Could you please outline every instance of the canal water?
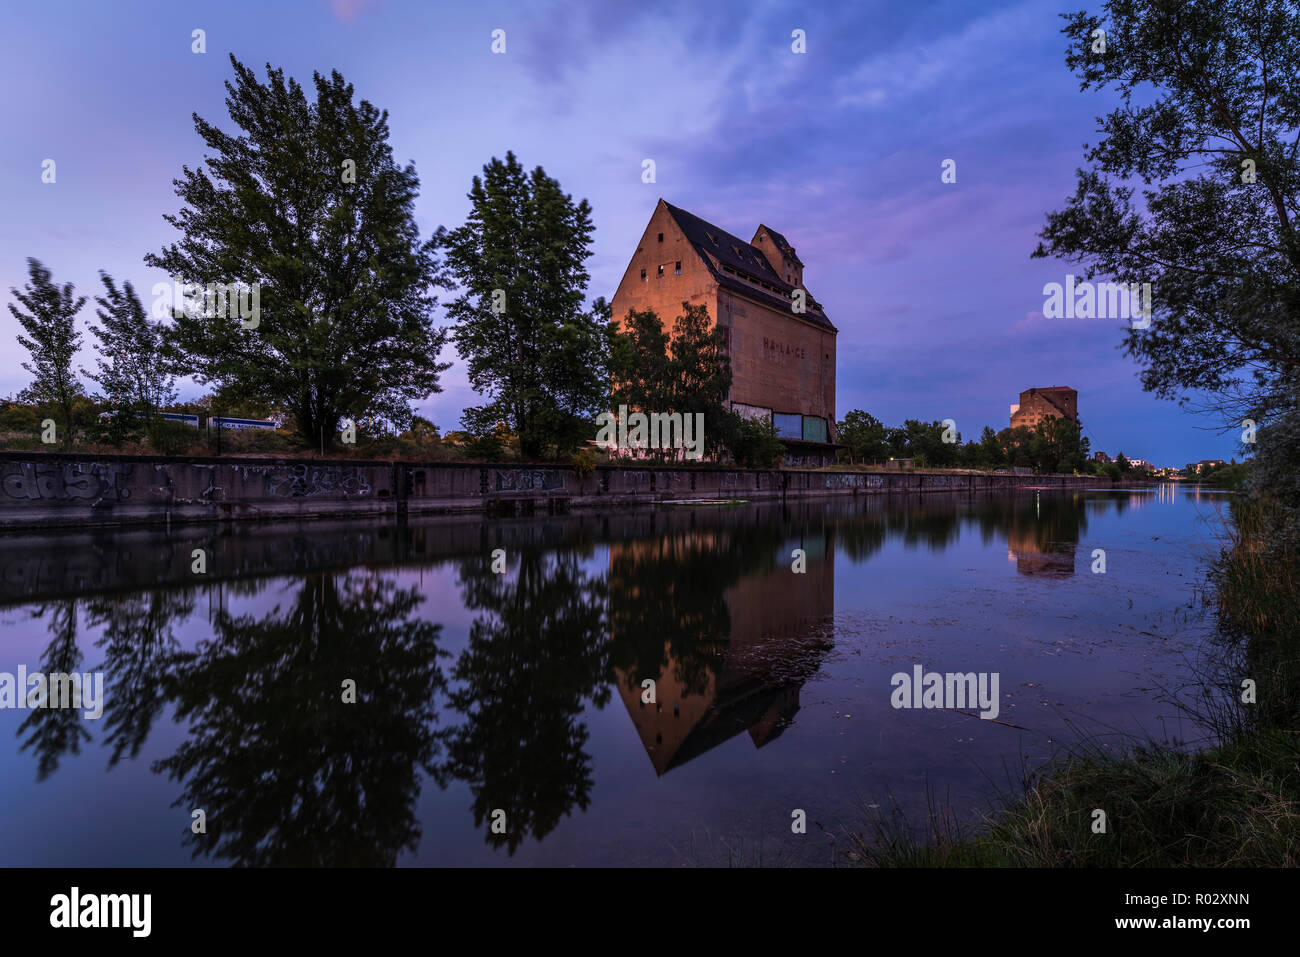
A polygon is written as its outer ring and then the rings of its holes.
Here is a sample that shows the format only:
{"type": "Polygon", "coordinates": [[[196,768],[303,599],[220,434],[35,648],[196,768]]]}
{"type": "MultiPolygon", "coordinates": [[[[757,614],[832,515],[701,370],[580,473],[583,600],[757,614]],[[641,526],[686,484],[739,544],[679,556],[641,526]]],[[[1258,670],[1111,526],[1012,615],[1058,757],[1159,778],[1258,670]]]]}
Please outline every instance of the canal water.
{"type": "Polygon", "coordinates": [[[1168,488],[1074,492],[1024,491],[992,497],[933,495],[778,505],[686,506],[528,519],[414,518],[402,523],[336,521],[0,536],[0,684],[25,673],[102,675],[102,699],[79,708],[22,707],[23,695],[0,697],[0,866],[269,865],[828,865],[845,862],[849,831],[863,829],[869,815],[897,808],[919,827],[936,804],[973,823],[1031,770],[1081,739],[1120,749],[1145,738],[1186,741],[1197,733],[1166,698],[1190,680],[1211,630],[1202,607],[1206,566],[1218,551],[1227,502],[1222,493],[1168,488]],[[977,674],[997,682],[998,707],[897,707],[894,675],[921,672],[977,674]]]}

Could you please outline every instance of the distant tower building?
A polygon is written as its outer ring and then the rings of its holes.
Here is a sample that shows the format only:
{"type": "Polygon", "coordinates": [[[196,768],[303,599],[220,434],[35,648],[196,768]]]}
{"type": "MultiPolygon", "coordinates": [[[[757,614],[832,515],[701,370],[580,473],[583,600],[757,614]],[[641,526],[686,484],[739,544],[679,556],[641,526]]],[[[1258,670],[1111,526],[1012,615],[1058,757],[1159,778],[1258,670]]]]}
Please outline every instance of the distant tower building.
{"type": "Polygon", "coordinates": [[[1033,428],[1044,419],[1054,417],[1064,417],[1078,425],[1077,398],[1078,394],[1075,389],[1062,386],[1054,386],[1045,388],[1032,388],[1020,393],[1020,402],[1010,406],[1010,426],[1014,428],[1022,426],[1033,428]]]}
{"type": "Polygon", "coordinates": [[[685,302],[704,306],[723,336],[723,348],[729,356],[733,378],[728,404],[736,413],[772,423],[788,449],[786,464],[822,465],[834,461],[836,342],[837,330],[803,284],[803,264],[783,235],[761,224],[750,243],[660,199],[611,302],[613,320],[621,325],[630,310],[654,310],[669,333],[685,302]],[[804,311],[796,312],[792,305],[801,299],[804,311]]]}

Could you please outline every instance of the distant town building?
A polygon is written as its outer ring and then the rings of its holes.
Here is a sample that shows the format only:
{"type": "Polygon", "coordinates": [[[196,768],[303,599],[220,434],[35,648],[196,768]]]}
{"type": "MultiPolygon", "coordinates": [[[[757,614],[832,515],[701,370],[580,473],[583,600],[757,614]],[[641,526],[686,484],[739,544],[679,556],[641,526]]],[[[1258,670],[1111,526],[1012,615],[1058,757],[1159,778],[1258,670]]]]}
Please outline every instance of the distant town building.
{"type": "Polygon", "coordinates": [[[1093,460],[1098,463],[1107,464],[1112,461],[1109,455],[1103,451],[1097,451],[1093,453],[1093,460]]]}
{"type": "Polygon", "coordinates": [[[1224,460],[1214,459],[1200,460],[1196,465],[1195,469],[1198,474],[1209,469],[1226,464],[1224,460]]]}
{"type": "Polygon", "coordinates": [[[1010,406],[1010,427],[1015,428],[1023,426],[1033,428],[1043,419],[1055,417],[1064,417],[1078,425],[1077,399],[1078,394],[1075,389],[1063,386],[1054,386],[1043,388],[1032,388],[1020,393],[1020,402],[1010,406]]]}
{"type": "MultiPolygon", "coordinates": [[[[660,199],[611,302],[613,320],[621,325],[630,310],[654,310],[669,333],[685,302],[704,306],[721,333],[734,375],[728,405],[738,414],[771,422],[787,448],[786,464],[822,465],[834,462],[836,346],[837,330],[803,283],[803,263],[783,235],[761,224],[750,243],[660,199]]],[[[676,410],[646,410],[670,413],[676,410]]]]}

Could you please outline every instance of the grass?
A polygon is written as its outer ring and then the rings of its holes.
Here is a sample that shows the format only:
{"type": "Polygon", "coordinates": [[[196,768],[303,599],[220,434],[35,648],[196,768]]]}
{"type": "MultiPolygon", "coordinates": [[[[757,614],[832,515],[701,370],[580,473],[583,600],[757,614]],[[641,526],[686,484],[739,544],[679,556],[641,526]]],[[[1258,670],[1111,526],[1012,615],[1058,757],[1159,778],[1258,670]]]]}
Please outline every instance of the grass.
{"type": "Polygon", "coordinates": [[[1280,730],[1256,732],[1237,741],[1190,755],[1168,747],[1138,748],[1119,759],[1097,751],[1068,757],[1051,768],[973,834],[965,835],[946,810],[932,811],[927,840],[918,840],[899,811],[871,814],[866,832],[850,835],[849,860],[871,867],[1272,867],[1300,865],[1300,736],[1280,730]],[[1105,813],[1105,833],[1094,831],[1097,809],[1105,813]]]}

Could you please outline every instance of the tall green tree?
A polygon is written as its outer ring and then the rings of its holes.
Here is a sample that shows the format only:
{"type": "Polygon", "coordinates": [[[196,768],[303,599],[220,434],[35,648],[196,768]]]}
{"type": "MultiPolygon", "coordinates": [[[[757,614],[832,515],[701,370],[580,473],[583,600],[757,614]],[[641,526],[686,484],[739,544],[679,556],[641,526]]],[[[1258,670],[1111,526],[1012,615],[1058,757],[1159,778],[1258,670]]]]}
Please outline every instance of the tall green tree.
{"type": "Polygon", "coordinates": [[[540,166],[527,174],[511,151],[504,161],[494,157],[473,180],[468,194],[472,207],[465,223],[454,230],[439,229],[437,238],[461,293],[446,307],[458,353],[466,361],[471,385],[490,400],[485,405],[467,409],[464,422],[470,431],[482,431],[499,420],[518,436],[521,454],[531,459],[570,451],[594,435],[593,421],[609,397],[605,358],[607,309],[585,307],[586,267],[594,228],[587,200],[576,202],[540,166]]]}
{"type": "Polygon", "coordinates": [[[95,297],[99,325],[92,325],[91,330],[98,341],[94,347],[99,354],[96,361],[98,372],[82,371],[102,388],[116,410],[138,410],[151,417],[162,407],[175,401],[174,376],[170,373],[164,352],[163,323],[151,321],[132,284],[128,280],[119,288],[111,276],[101,271],[100,276],[106,294],[95,297]]]}
{"type": "Polygon", "coordinates": [[[72,363],[82,337],[75,324],[75,317],[85,303],[87,296],[76,297],[72,282],[58,287],[52,280],[52,272],[37,260],[29,257],[27,261],[29,277],[23,292],[11,287],[11,294],[22,308],[10,303],[7,308],[22,326],[27,335],[17,335],[17,340],[30,354],[30,362],[22,362],[22,368],[35,377],[25,393],[38,403],[53,406],[59,414],[58,425],[64,446],[68,448],[72,441],[74,400],[84,392],[73,371],[72,363]]]}
{"type": "Polygon", "coordinates": [[[685,415],[703,414],[704,427],[704,449],[706,453],[716,453],[725,436],[724,416],[729,413],[726,406],[733,379],[729,358],[724,350],[721,333],[714,325],[705,305],[693,305],[684,301],[682,313],[676,319],[670,341],[671,360],[669,366],[674,403],[664,411],[681,412],[685,415]]]}
{"type": "Polygon", "coordinates": [[[411,419],[411,405],[440,390],[439,376],[450,364],[437,362],[446,331],[432,326],[433,288],[445,284],[432,241],[421,242],[413,211],[419,183],[414,165],[397,166],[390,147],[387,114],[366,101],[354,102],[354,90],[336,70],[328,77],[313,73],[315,99],[310,101],[299,83],[269,66],[267,84],[232,56],[235,79],[226,83],[226,107],[239,133],[228,133],[195,115],[195,128],[210,151],[205,167],[184,170],[175,187],[186,208],[164,218],[184,234],[182,240],[145,259],[183,283],[243,284],[260,290],[256,318],[214,306],[195,314],[180,314],[166,332],[180,368],[200,381],[257,396],[290,412],[304,440],[329,447],[341,418],[379,417],[403,428],[411,419]]]}
{"type": "Polygon", "coordinates": [[[620,328],[612,331],[610,369],[613,384],[611,401],[614,406],[625,404],[633,411],[671,411],[673,399],[673,376],[669,351],[670,337],[658,315],[652,310],[629,310],[620,328]]]}
{"type": "Polygon", "coordinates": [[[1035,256],[1054,256],[1085,265],[1087,272],[1128,283],[1152,282],[1153,313],[1150,327],[1129,329],[1125,349],[1143,365],[1141,381],[1149,392],[1186,401],[1199,391],[1235,431],[1246,418],[1260,423],[1257,448],[1273,460],[1257,472],[1277,490],[1283,487],[1295,513],[1300,516],[1300,453],[1288,437],[1300,429],[1281,422],[1300,414],[1300,178],[1300,10],[1289,0],[1107,0],[1100,15],[1081,12],[1066,15],[1067,63],[1085,90],[1112,90],[1119,103],[1100,119],[1100,141],[1087,150],[1074,193],[1061,210],[1049,213],[1035,256]]]}
{"type": "Polygon", "coordinates": [[[878,419],[862,410],[855,409],[848,412],[837,425],[837,438],[845,445],[851,462],[858,463],[881,463],[890,457],[891,450],[888,441],[888,429],[878,419]]]}
{"type": "Polygon", "coordinates": [[[621,330],[613,331],[609,365],[613,382],[612,399],[614,405],[625,404],[633,411],[704,415],[704,451],[711,453],[739,437],[742,424],[732,419],[726,404],[733,380],[729,358],[722,346],[722,339],[704,306],[684,302],[669,334],[656,312],[629,310],[621,330]]]}

